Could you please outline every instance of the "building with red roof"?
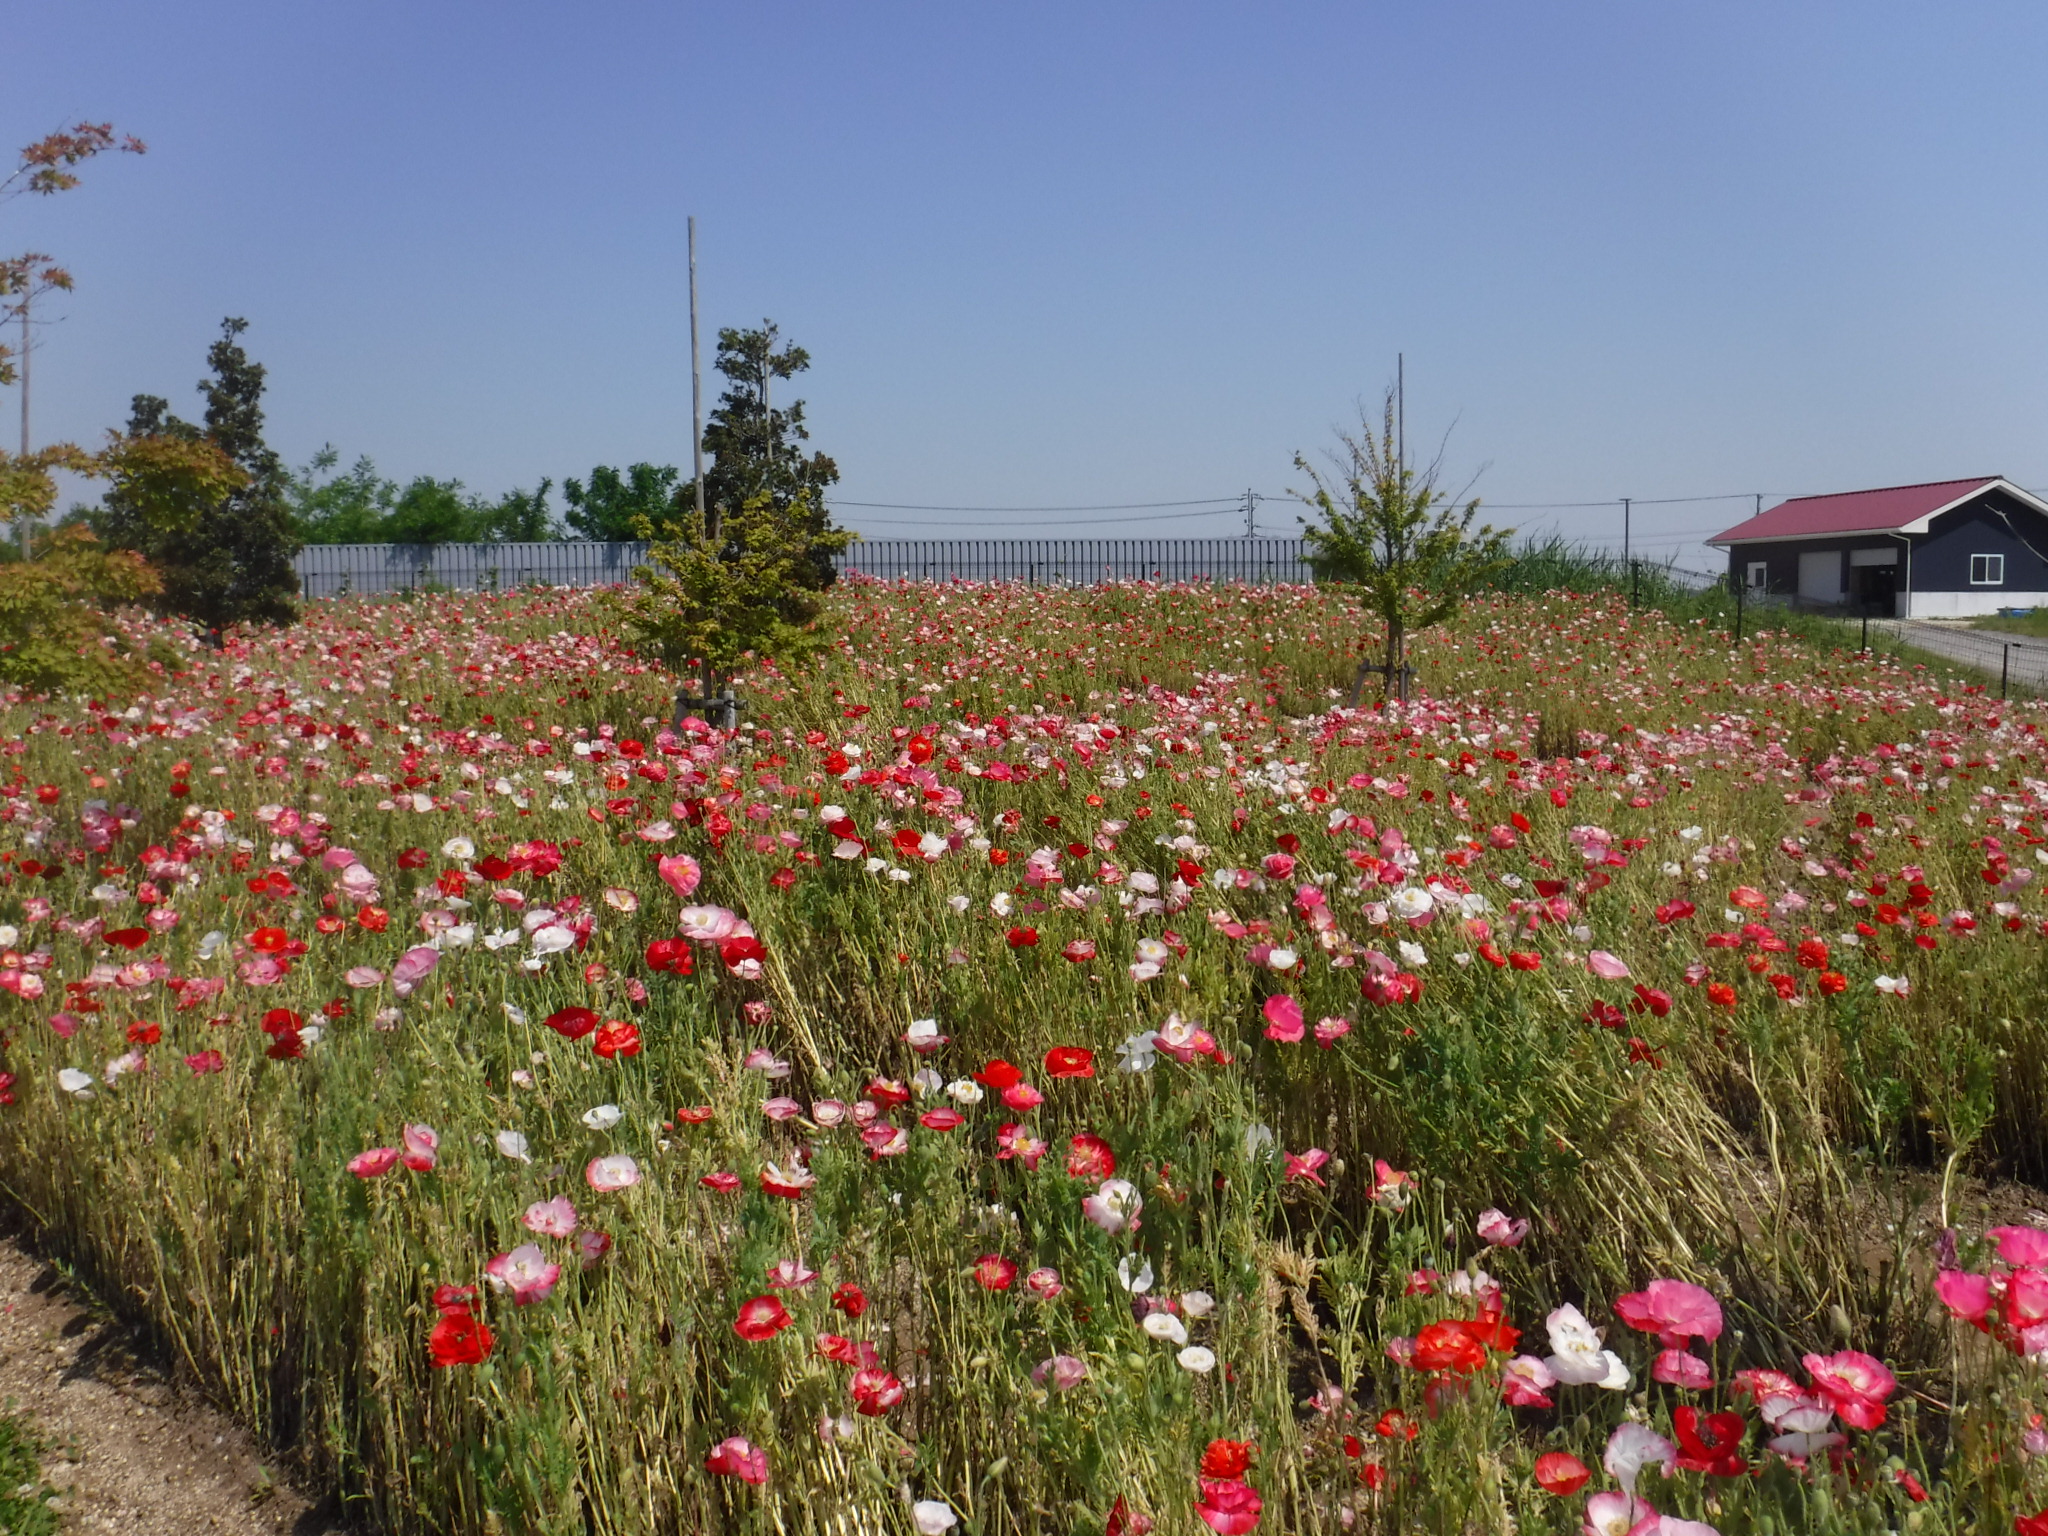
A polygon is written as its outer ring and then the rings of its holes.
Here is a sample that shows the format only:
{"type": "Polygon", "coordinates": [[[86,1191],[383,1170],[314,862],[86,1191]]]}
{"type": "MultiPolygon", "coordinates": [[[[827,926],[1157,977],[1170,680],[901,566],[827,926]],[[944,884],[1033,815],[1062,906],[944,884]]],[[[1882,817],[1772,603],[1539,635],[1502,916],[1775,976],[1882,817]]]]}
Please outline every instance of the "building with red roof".
{"type": "Polygon", "coordinates": [[[2003,477],[1994,476],[1794,498],[1770,508],[1706,541],[1728,551],[1730,579],[1758,595],[1776,596],[1813,606],[1903,617],[1958,617],[1991,614],[2008,607],[2048,606],[2048,503],[2003,477]]]}

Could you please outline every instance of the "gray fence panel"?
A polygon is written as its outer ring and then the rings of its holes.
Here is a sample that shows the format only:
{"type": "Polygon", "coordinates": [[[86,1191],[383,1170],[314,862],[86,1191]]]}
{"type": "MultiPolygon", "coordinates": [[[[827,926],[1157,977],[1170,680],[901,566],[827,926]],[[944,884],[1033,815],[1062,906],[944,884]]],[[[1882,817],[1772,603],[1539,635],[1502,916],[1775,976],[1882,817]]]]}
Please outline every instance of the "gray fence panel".
{"type": "MultiPolygon", "coordinates": [[[[876,540],[856,543],[834,561],[837,570],[889,580],[943,581],[1012,581],[1036,585],[1085,585],[1124,580],[1241,582],[1251,584],[1312,582],[1299,538],[1241,538],[876,540]]],[[[302,592],[307,599],[392,593],[435,587],[459,590],[502,590],[531,585],[590,587],[625,583],[647,554],[644,543],[562,542],[412,545],[370,544],[306,546],[295,559],[302,592]]]]}

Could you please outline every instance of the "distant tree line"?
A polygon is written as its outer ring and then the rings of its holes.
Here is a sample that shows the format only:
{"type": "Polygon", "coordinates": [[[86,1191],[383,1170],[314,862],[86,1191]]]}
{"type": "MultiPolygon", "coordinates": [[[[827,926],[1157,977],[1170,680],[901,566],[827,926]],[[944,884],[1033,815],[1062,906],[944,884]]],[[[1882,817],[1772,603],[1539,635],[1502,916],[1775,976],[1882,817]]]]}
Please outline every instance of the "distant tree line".
{"type": "MultiPolygon", "coordinates": [[[[298,537],[308,544],[377,543],[419,544],[548,540],[631,541],[643,523],[677,522],[696,506],[696,482],[675,465],[637,462],[622,469],[604,464],[562,482],[563,510],[559,522],[549,504],[553,480],[491,498],[467,491],[461,481],[420,476],[403,485],[382,476],[367,455],[339,471],[340,456],[330,445],[285,479],[284,493],[298,537]]],[[[832,458],[806,449],[809,436],[802,400],[776,405],[774,384],[808,369],[810,357],[802,347],[781,344],[778,326],[766,320],[759,329],[721,329],[714,365],[727,384],[705,426],[705,507],[736,512],[758,497],[783,510],[802,502],[821,530],[824,525],[823,494],[839,477],[832,458]]]]}

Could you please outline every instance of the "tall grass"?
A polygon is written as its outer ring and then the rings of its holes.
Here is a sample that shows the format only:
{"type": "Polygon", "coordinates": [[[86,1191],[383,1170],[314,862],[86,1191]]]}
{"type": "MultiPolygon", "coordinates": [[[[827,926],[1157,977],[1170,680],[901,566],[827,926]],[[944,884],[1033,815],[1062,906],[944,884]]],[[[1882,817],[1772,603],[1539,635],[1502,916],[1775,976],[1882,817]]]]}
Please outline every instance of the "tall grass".
{"type": "Polygon", "coordinates": [[[14,707],[11,855],[56,863],[0,899],[50,957],[45,998],[9,1003],[0,1183],[271,1442],[389,1531],[906,1531],[912,1498],[945,1502],[974,1533],[1101,1531],[1116,1504],[1189,1532],[1203,1443],[1255,1440],[1265,1531],[1578,1531],[1584,1505],[1535,1486],[1535,1455],[1568,1448],[1591,1465],[1624,1415],[1667,1427],[1680,1400],[1609,1307],[1656,1274],[1706,1285],[1728,1310],[1714,1376],[1852,1346],[1885,1357],[1906,1384],[1886,1429],[1802,1471],[1748,1443],[1762,1476],[1660,1483],[1658,1506],[1733,1531],[1993,1531],[2044,1500],[2041,1476],[2015,1447],[2035,1385],[1959,1339],[1927,1291],[1937,1228],[1981,1229],[1982,1182],[2048,1172],[2040,903],[2012,933],[1986,908],[1984,816],[2039,827],[2032,715],[1955,697],[1889,662],[1754,632],[1739,652],[1674,589],[1632,613],[1595,562],[1553,547],[1544,594],[1495,596],[1418,646],[1426,699],[1349,714],[1330,707],[1368,622],[1334,592],[1122,587],[1076,593],[849,585],[833,599],[845,643],[816,675],[756,677],[748,727],[632,757],[572,753],[667,718],[663,681],[602,641],[603,609],[561,596],[334,606],[296,635],[247,642],[138,710],[14,707]],[[1545,1312],[1576,1302],[1634,1367],[1628,1394],[1564,1386],[1552,1411],[1500,1403],[1497,1362],[1463,1392],[1390,1360],[1386,1346],[1459,1308],[1447,1278],[1484,1268],[1540,1356],[1545,1312]],[[484,1261],[530,1238],[520,1213],[561,1194],[614,1246],[589,1268],[548,1240],[565,1274],[547,1301],[479,1300],[497,1346],[481,1365],[430,1366],[437,1284],[479,1284],[484,1261]],[[1011,1110],[988,1088],[951,1131],[919,1123],[943,1090],[894,1113],[908,1150],[880,1157],[812,1112],[928,1066],[957,1083],[998,1057],[1018,1064],[1046,1101],[1011,1110]],[[449,946],[418,993],[342,984],[351,965],[388,969],[434,909],[490,926],[573,896],[597,919],[576,951],[449,946]],[[693,976],[649,970],[645,946],[675,933],[678,904],[651,861],[681,847],[704,861],[703,900],[742,914],[766,949],[758,978],[697,944],[693,976]],[[1382,865],[1406,845],[1421,873],[1487,894],[1492,933],[1389,915],[1382,865]],[[1785,953],[1705,944],[1740,889],[1760,891],[1773,934],[1824,938],[1848,989],[1829,997],[1785,953]],[[1065,1163],[1079,1134],[1101,1136],[1145,1202],[1136,1232],[1101,1231],[1065,1163]],[[1126,1280],[1149,1263],[1155,1298],[1207,1291],[1219,1306],[1185,1325],[1221,1364],[1201,1373],[1138,1328],[1126,1280]],[[199,1008],[109,947],[148,879],[183,918],[138,952],[227,989],[199,1008]],[[879,1417],[854,1415],[847,1371],[813,1347],[826,1332],[867,1342],[907,1395],[879,1417]],[[1855,946],[1848,897],[1912,864],[1937,898],[1855,946]],[[734,1317],[780,1259],[803,1259],[821,1278],[781,1294],[797,1324],[765,1343],[736,1337],[734,1317]],[[1177,1016],[1201,1022],[1227,1057],[1119,1071],[1118,1047],[1177,1016]],[[438,1167],[359,1180],[344,1165],[413,1121],[440,1131],[438,1167]],[[568,1005],[635,1022],[644,1050],[608,1060],[542,1022],[568,1005]],[[366,930],[319,854],[344,845],[379,877],[388,930],[366,930]],[[102,1078],[136,1027],[161,1029],[147,1068],[74,1099],[54,1079],[67,1064],[102,1078]],[[1267,1037],[1273,997],[1352,1026],[1327,1047],[1267,1037]],[[731,1434],[769,1450],[763,1488],[708,1473],[706,1453],[731,1434]],[[275,1006],[326,1026],[301,1059],[271,1059],[259,1022],[275,1006]],[[280,982],[239,980],[265,926],[310,946],[280,982]],[[486,877],[480,861],[536,837],[561,847],[559,872],[486,877]],[[1628,1012],[1631,988],[1585,969],[1596,947],[1672,998],[1669,1015],[1628,1012]],[[1369,951],[1424,982],[1414,1002],[1368,1002],[1369,951]],[[1523,1246],[1482,1248],[1473,1221],[1489,1205],[1534,1221],[1523,1246]],[[801,1141],[818,1184],[797,1202],[760,1185],[801,1141]],[[636,1188],[594,1192],[584,1164],[623,1151],[640,1162],[636,1188]],[[132,802],[135,825],[88,849],[89,800],[132,802]],[[327,816],[326,837],[266,832],[259,806],[327,816]],[[1000,1152],[1006,1122],[1050,1143],[1036,1172],[1000,1152]],[[1094,1077],[1048,1078],[1053,1046],[1092,1049],[1094,1077]],[[1088,1366],[1069,1392],[1031,1379],[1056,1354],[1088,1366]],[[1374,1185],[1376,1159],[1417,1179],[1406,1206],[1374,1185]],[[30,923],[30,894],[102,929],[30,923]],[[929,1017],[951,1042],[923,1059],[902,1038],[929,1017]],[[1535,737],[1563,698],[1576,714],[1542,758],[1535,737]],[[1019,1265],[1008,1291],[976,1279],[984,1253],[1019,1265]],[[1056,1267],[1062,1294],[1028,1300],[1021,1274],[1056,1267]],[[1697,962],[1734,990],[1726,1006],[1683,976],[1697,962]],[[1333,1155],[1314,1183],[1283,1161],[1312,1147],[1333,1155]],[[843,1281],[871,1299],[858,1319],[830,1305],[843,1281]],[[898,830],[959,838],[929,859],[898,830]],[[531,1164],[495,1150],[498,1130],[526,1136],[531,1164]],[[226,1070],[198,1076],[180,1058],[209,1048],[226,1070]],[[1934,1490],[1910,1508],[1894,1464],[1934,1490]],[[863,847],[820,821],[841,806],[863,847]],[[1040,847],[1059,879],[1025,878],[1040,847]]]}

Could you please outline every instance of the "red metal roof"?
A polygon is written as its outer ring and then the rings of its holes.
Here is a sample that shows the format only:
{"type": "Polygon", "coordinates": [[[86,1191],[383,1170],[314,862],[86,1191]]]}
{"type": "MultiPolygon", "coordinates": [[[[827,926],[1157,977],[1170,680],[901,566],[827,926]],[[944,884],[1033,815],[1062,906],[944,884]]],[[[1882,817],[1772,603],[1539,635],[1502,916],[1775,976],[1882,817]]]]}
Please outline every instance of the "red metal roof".
{"type": "Polygon", "coordinates": [[[1715,544],[1872,531],[1898,530],[1983,489],[2002,482],[2001,477],[1993,476],[1790,499],[1722,532],[1707,542],[1715,544]]]}

